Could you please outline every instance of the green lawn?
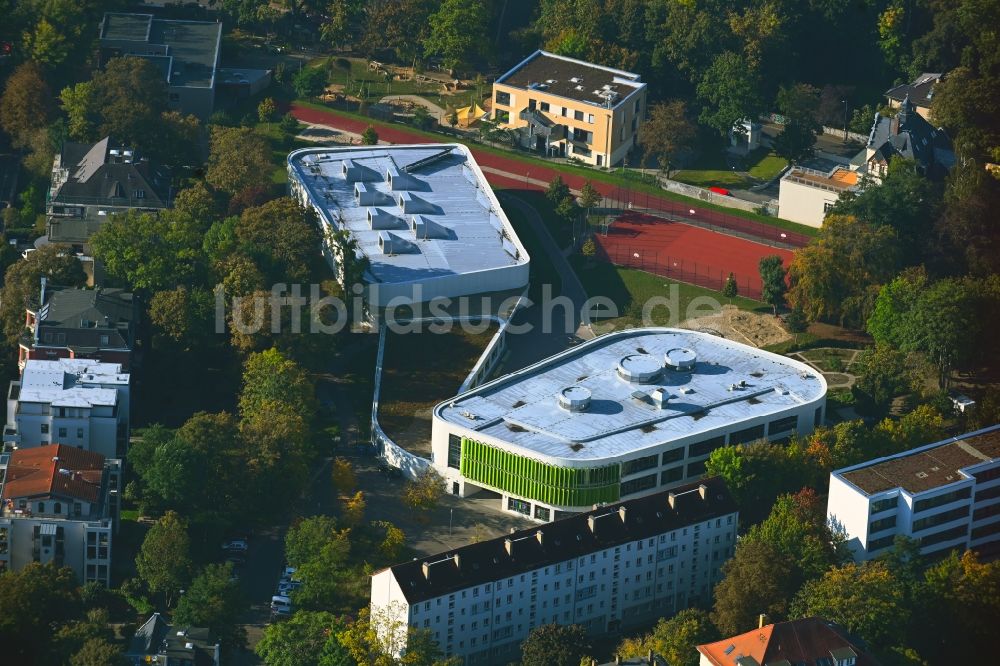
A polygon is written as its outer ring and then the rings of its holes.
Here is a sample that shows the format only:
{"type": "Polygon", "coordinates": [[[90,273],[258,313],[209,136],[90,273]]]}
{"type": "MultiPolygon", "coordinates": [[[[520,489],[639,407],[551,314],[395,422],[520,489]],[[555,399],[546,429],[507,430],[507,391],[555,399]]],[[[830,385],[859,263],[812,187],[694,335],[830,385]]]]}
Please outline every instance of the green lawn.
{"type": "MultiPolygon", "coordinates": [[[[610,170],[594,168],[564,163],[557,163],[522,152],[493,147],[464,137],[448,133],[447,140],[468,145],[475,150],[517,160],[528,165],[534,165],[575,175],[594,181],[627,187],[634,191],[650,193],[667,200],[696,204],[701,208],[715,211],[759,222],[812,237],[818,235],[818,229],[778,218],[712,204],[664,190],[655,184],[644,182],[634,176],[623,176],[620,169],[610,170]]],[[[381,127],[399,127],[399,124],[380,121],[361,114],[334,109],[327,105],[310,100],[296,99],[295,103],[301,106],[325,111],[338,115],[359,120],[372,125],[377,129],[381,127]]],[[[406,126],[407,131],[435,141],[442,141],[442,133],[429,132],[406,126]]]]}
{"type": "Polygon", "coordinates": [[[378,416],[380,424],[389,437],[409,451],[429,458],[431,433],[431,410],[437,404],[455,395],[497,330],[495,324],[482,324],[483,332],[467,332],[457,323],[449,333],[436,333],[426,330],[419,333],[389,334],[386,341],[378,416]]]}
{"type": "Polygon", "coordinates": [[[787,161],[762,147],[754,151],[741,160],[743,171],[738,171],[728,164],[724,153],[720,153],[702,156],[690,169],[680,170],[671,176],[674,180],[701,187],[719,187],[745,189],[759,182],[765,182],[776,176],[787,165],[787,161]],[[745,173],[749,173],[750,177],[746,178],[745,173]]]}
{"type": "Polygon", "coordinates": [[[753,178],[763,181],[767,181],[777,176],[788,164],[787,160],[774,154],[773,152],[768,152],[754,164],[749,167],[748,171],[753,178]]]}
{"type": "MultiPolygon", "coordinates": [[[[605,323],[613,324],[615,328],[642,326],[642,306],[654,297],[667,298],[670,304],[653,309],[651,313],[652,324],[664,326],[674,326],[691,317],[707,315],[716,306],[731,302],[716,291],[660,277],[653,274],[630,268],[618,267],[605,262],[591,260],[576,254],[569,260],[590,297],[605,296],[616,305],[618,317],[608,317],[605,323]]],[[[767,311],[767,306],[760,302],[741,297],[732,298],[731,304],[743,309],[753,311],[767,311]]]]}

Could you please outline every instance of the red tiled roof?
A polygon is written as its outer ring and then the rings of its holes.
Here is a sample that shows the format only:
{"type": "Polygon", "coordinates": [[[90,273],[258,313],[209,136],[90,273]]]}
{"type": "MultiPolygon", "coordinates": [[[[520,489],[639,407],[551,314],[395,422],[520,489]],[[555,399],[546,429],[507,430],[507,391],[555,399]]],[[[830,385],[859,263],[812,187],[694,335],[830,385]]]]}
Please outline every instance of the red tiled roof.
{"type": "Polygon", "coordinates": [[[771,624],[718,642],[697,646],[698,651],[716,666],[735,666],[741,657],[749,657],[761,666],[772,664],[804,664],[814,666],[822,658],[830,659],[833,651],[848,649],[857,655],[856,666],[878,666],[878,662],[869,654],[850,640],[832,624],[820,618],[813,617],[804,619],[771,624]]]}
{"type": "Polygon", "coordinates": [[[18,450],[12,453],[7,468],[6,478],[3,486],[2,499],[13,499],[38,496],[64,497],[93,502],[98,500],[102,479],[105,459],[103,455],[64,445],[55,444],[18,450]]]}

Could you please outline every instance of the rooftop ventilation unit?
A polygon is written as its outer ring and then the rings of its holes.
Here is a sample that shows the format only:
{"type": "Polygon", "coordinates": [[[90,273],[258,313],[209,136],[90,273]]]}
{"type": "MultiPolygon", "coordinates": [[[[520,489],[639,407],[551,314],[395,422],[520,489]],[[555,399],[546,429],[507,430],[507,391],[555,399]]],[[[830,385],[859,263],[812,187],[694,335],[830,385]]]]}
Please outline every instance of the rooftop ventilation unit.
{"type": "Polygon", "coordinates": [[[646,354],[634,354],[623,357],[620,361],[617,369],[619,376],[629,382],[644,383],[649,383],[656,379],[660,374],[662,367],[652,355],[646,354]]]}
{"type": "Polygon", "coordinates": [[[697,361],[697,355],[693,350],[686,348],[675,348],[666,352],[665,357],[665,363],[668,369],[679,371],[689,371],[693,370],[697,361]]]}
{"type": "Polygon", "coordinates": [[[664,409],[672,396],[666,389],[660,387],[651,391],[649,395],[653,403],[653,405],[659,409],[664,409]]]}
{"type": "Polygon", "coordinates": [[[575,77],[571,77],[570,81],[576,84],[582,83],[583,80],[582,77],[574,76],[575,77]]]}
{"type": "Polygon", "coordinates": [[[589,407],[591,400],[591,391],[585,387],[579,386],[571,386],[561,390],[558,396],[558,405],[569,412],[583,412],[589,407]]]}
{"type": "Polygon", "coordinates": [[[367,215],[370,228],[374,230],[405,229],[407,226],[404,220],[380,208],[370,207],[367,211],[367,215]]]}

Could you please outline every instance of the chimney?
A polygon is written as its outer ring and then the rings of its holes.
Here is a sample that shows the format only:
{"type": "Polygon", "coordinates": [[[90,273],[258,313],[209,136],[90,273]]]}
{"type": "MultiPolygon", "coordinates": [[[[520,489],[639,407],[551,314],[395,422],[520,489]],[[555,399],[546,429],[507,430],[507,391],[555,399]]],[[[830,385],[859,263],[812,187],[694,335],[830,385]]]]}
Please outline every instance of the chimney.
{"type": "Polygon", "coordinates": [[[504,542],[504,546],[508,556],[513,557],[512,548],[513,541],[509,538],[505,538],[504,542]]]}
{"type": "Polygon", "coordinates": [[[763,613],[761,613],[760,615],[759,613],[758,624],[758,629],[762,629],[763,627],[766,623],[767,619],[767,615],[763,613]]]}
{"type": "Polygon", "coordinates": [[[460,570],[460,555],[456,552],[453,556],[453,560],[456,568],[460,570]]]}
{"type": "Polygon", "coordinates": [[[620,666],[621,662],[621,658],[619,654],[615,654],[614,659],[614,663],[616,666],[620,666]]]}
{"type": "Polygon", "coordinates": [[[589,529],[592,533],[596,534],[596,521],[594,516],[590,515],[587,520],[589,529]]]}
{"type": "Polygon", "coordinates": [[[430,573],[430,566],[428,562],[422,562],[422,570],[425,580],[429,581],[430,573]]]}
{"type": "Polygon", "coordinates": [[[676,499],[676,494],[673,492],[669,492],[668,495],[668,502],[671,509],[675,509],[676,499]]]}
{"type": "Polygon", "coordinates": [[[543,538],[543,534],[542,530],[537,530],[536,533],[536,539],[539,544],[540,545],[544,545],[543,538]]]}
{"type": "Polygon", "coordinates": [[[647,655],[647,662],[648,666],[654,666],[654,653],[652,649],[649,649],[647,655]]]}
{"type": "Polygon", "coordinates": [[[698,488],[698,492],[701,499],[705,500],[707,496],[707,492],[708,488],[706,484],[700,484],[698,488]]]}
{"type": "Polygon", "coordinates": [[[590,661],[590,666],[598,666],[597,660],[593,658],[591,658],[590,661]]]}
{"type": "Polygon", "coordinates": [[[626,508],[625,506],[621,506],[618,511],[618,513],[623,525],[626,524],[626,508]]]}

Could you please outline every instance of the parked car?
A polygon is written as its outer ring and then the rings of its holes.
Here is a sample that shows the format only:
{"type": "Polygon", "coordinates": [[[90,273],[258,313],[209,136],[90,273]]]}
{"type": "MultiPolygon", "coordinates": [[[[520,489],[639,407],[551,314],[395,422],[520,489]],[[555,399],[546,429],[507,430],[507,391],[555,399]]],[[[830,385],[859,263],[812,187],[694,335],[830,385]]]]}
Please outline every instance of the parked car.
{"type": "Polygon", "coordinates": [[[720,187],[716,186],[713,186],[708,188],[710,191],[723,196],[732,196],[731,191],[725,188],[720,187]]]}
{"type": "Polygon", "coordinates": [[[288,596],[293,591],[301,587],[302,583],[299,581],[289,580],[291,581],[283,581],[279,583],[277,590],[279,596],[288,596]]]}
{"type": "Polygon", "coordinates": [[[222,543],[222,549],[231,552],[244,552],[248,550],[248,542],[244,539],[230,539],[222,543]]]}
{"type": "Polygon", "coordinates": [[[270,607],[273,614],[282,614],[287,615],[292,613],[292,601],[287,595],[274,595],[271,600],[270,607]]]}
{"type": "Polygon", "coordinates": [[[286,566],[283,570],[281,575],[282,579],[291,579],[297,571],[296,567],[286,566]]]}

